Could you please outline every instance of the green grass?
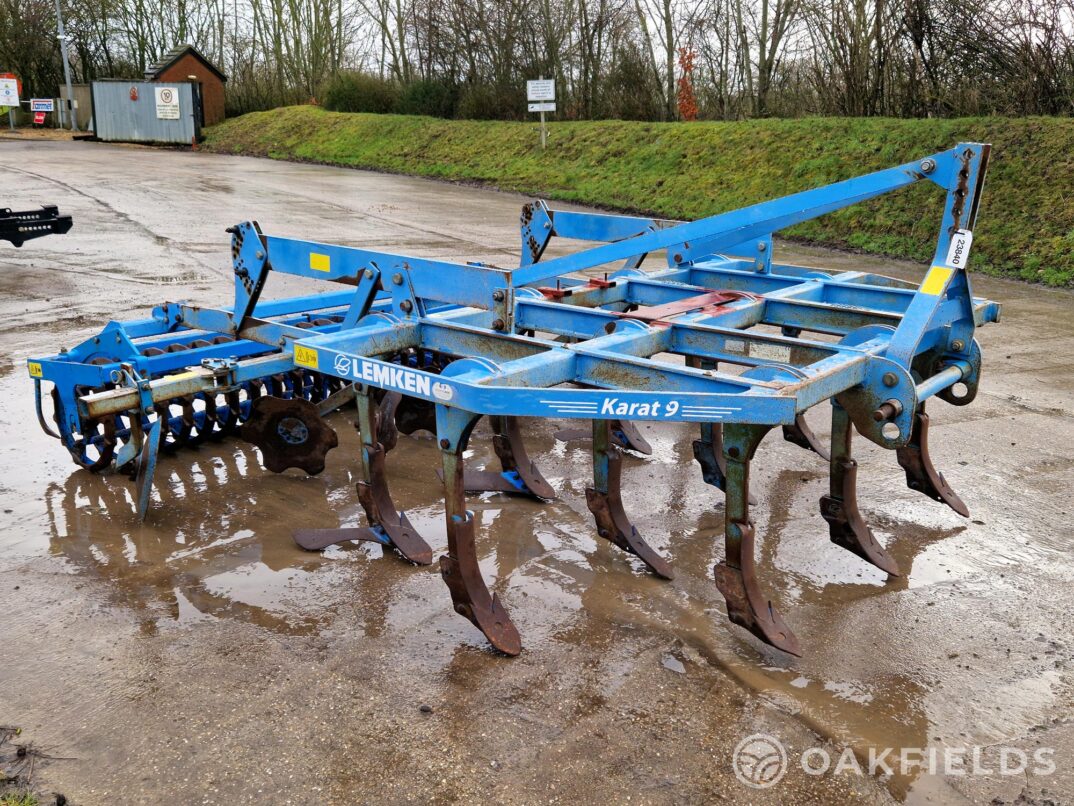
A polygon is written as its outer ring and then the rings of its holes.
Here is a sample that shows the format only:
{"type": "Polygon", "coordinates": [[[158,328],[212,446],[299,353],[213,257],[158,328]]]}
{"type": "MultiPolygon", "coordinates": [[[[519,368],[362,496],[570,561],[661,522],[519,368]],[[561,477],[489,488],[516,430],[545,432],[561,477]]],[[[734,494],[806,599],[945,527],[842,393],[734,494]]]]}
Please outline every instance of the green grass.
{"type": "Polygon", "coordinates": [[[37,797],[28,793],[17,794],[11,793],[6,794],[0,793],[0,806],[38,806],[39,802],[37,797]]]}
{"type": "MultiPolygon", "coordinates": [[[[333,113],[303,105],[241,116],[207,130],[206,150],[330,164],[491,185],[538,196],[672,218],[698,218],[915,159],[968,140],[993,143],[993,157],[975,236],[972,269],[1059,287],[1074,283],[1074,120],[1054,118],[922,120],[827,118],[719,123],[661,124],[614,121],[552,123],[546,152],[539,149],[537,124],[445,120],[408,116],[333,113]]],[[[922,261],[931,259],[944,195],[929,182],[795,227],[785,234],[818,244],[922,261]]]]}

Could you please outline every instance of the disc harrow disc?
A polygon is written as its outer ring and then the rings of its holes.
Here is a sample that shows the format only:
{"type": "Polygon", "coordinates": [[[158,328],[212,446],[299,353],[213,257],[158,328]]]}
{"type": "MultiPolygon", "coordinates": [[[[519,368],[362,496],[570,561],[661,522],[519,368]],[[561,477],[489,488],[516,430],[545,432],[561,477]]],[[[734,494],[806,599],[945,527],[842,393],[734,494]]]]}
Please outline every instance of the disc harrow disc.
{"type": "Polygon", "coordinates": [[[326,452],[338,446],[338,435],[319,414],[315,405],[303,399],[284,399],[272,396],[263,396],[253,401],[249,417],[241,429],[241,437],[259,447],[265,469],[278,473],[292,467],[300,468],[312,476],[324,471],[326,452]]]}

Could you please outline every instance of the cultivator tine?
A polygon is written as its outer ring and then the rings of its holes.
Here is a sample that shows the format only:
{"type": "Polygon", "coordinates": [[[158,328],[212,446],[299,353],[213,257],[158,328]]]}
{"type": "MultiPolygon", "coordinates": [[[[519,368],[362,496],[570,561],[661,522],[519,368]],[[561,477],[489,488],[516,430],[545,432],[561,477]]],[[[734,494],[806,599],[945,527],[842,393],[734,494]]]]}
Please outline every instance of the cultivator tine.
{"type": "MultiPolygon", "coordinates": [[[[695,460],[701,465],[703,481],[726,493],[726,463],[723,452],[723,427],[721,423],[701,423],[701,440],[695,440],[692,444],[695,460]]],[[[754,505],[758,502],[753,494],[749,493],[749,504],[754,505]]]]}
{"type": "Polygon", "coordinates": [[[138,458],[136,466],[135,483],[137,491],[137,516],[139,521],[144,521],[148,512],[153,480],[161,441],[162,423],[159,418],[150,424],[148,431],[144,435],[143,443],[138,458]]]}
{"type": "Polygon", "coordinates": [[[922,493],[932,499],[947,505],[958,514],[964,517],[969,517],[969,509],[947,482],[942,473],[936,470],[931,460],[928,447],[929,418],[922,403],[915,416],[910,438],[906,445],[896,450],[898,462],[905,472],[908,488],[922,493]]]}
{"type": "Polygon", "coordinates": [[[440,557],[441,574],[449,589],[455,611],[469,620],[481,631],[495,648],[506,655],[515,656],[521,652],[521,640],[518,632],[497,596],[490,592],[481,574],[475,544],[475,527],[473,516],[465,507],[464,463],[463,453],[475,417],[463,431],[461,438],[453,439],[445,437],[440,440],[445,494],[448,545],[448,554],[440,557]]]}
{"type": "Polygon", "coordinates": [[[640,535],[625,512],[621,494],[621,474],[622,456],[619,448],[611,444],[610,423],[606,420],[593,420],[594,486],[586,489],[587,504],[596,521],[598,534],[623,550],[640,558],[654,574],[665,579],[674,579],[674,571],[670,563],[655,551],[640,535]]]}
{"type": "Polygon", "coordinates": [[[832,443],[830,466],[830,493],[820,499],[821,515],[828,522],[831,541],[853,553],[892,576],[900,576],[900,570],[895,560],[879,543],[862,517],[858,508],[856,487],[857,463],[851,456],[852,422],[844,407],[833,400],[832,443]]]}
{"type": "Polygon", "coordinates": [[[726,450],[725,559],[714,567],[715,583],[726,601],[728,616],[731,621],[746,629],[766,643],[790,654],[800,656],[801,649],[797,638],[762,591],[756,579],[754,525],[749,516],[749,466],[756,448],[770,427],[762,425],[729,424],[726,450]]]}
{"type": "Polygon", "coordinates": [[[407,435],[411,435],[418,431],[423,430],[435,435],[436,428],[435,405],[426,401],[408,396],[401,396],[401,400],[394,406],[394,423],[399,432],[407,435]]]}
{"type": "MultiPolygon", "coordinates": [[[[612,443],[626,449],[645,455],[652,455],[653,449],[633,422],[618,420],[611,420],[611,437],[612,443]]],[[[559,429],[554,435],[557,440],[565,442],[576,441],[591,438],[591,433],[590,429],[576,428],[559,429]]]]}
{"type": "Polygon", "coordinates": [[[831,455],[816,436],[802,413],[796,416],[794,425],[782,425],[783,436],[785,440],[815,453],[825,460],[830,461],[831,455]]]}
{"type": "Polygon", "coordinates": [[[376,428],[376,439],[386,452],[390,451],[397,445],[399,432],[396,422],[397,410],[404,398],[400,392],[388,391],[383,394],[379,403],[376,428]]]}
{"type": "MultiPolygon", "coordinates": [[[[357,488],[359,500],[371,525],[370,530],[387,536],[389,544],[407,559],[416,564],[427,565],[432,563],[432,550],[411,524],[403,511],[397,509],[390,495],[385,468],[385,449],[379,445],[366,447],[369,459],[369,478],[358,482],[357,488]]],[[[384,542],[383,538],[373,537],[379,542],[384,542]]]]}
{"type": "Polygon", "coordinates": [[[501,472],[465,469],[463,480],[464,487],[467,492],[497,492],[528,495],[547,500],[557,499],[555,491],[540,472],[535,463],[530,460],[521,436],[521,431],[517,417],[490,416],[490,424],[494,432],[493,447],[502,468],[501,472]]]}
{"type": "Polygon", "coordinates": [[[364,478],[357,483],[358,497],[369,523],[369,527],[350,527],[338,529],[308,529],[293,531],[293,537],[298,545],[308,550],[321,550],[336,543],[351,541],[375,542],[393,548],[407,560],[418,565],[432,564],[432,549],[411,524],[403,511],[397,509],[390,494],[385,467],[386,449],[380,442],[370,443],[365,435],[381,435],[383,406],[374,406],[368,392],[359,392],[356,396],[359,413],[358,427],[362,437],[362,470],[364,478]]]}

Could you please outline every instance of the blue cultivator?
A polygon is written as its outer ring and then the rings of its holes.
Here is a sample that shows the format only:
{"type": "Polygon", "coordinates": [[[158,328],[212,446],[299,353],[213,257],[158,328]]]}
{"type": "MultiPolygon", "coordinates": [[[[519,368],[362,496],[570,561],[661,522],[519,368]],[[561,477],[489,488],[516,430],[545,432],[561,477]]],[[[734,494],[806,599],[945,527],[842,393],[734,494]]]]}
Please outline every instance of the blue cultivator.
{"type": "Polygon", "coordinates": [[[926,400],[936,396],[958,406],[973,401],[982,365],[974,328],[999,318],[999,305],[972,296],[966,267],[990,146],[960,143],[956,148],[883,171],[689,223],[551,210],[540,201],[522,208],[522,265],[514,269],[410,257],[264,235],[254,222],[232,228],[236,303],[226,310],[166,302],[144,321],[109,324],[99,335],[68,352],[29,361],[42,426],[63,441],[77,463],[95,472],[113,466],[136,479],[139,515],[148,510],[157,453],[236,433],[258,445],[269,470],[297,467],[317,474],[337,438],[322,416],[345,402],[356,401],[362,443],[360,495],[368,527],[296,532],[298,543],[312,550],[345,540],[375,540],[415,563],[430,564],[433,552],[392,501],[384,469],[401,432],[434,431],[441,451],[449,547],[439,564],[456,608],[507,655],[520,652],[520,635],[481,577],[466,491],[493,491],[550,500],[556,494],[525,452],[518,417],[591,420],[593,482],[586,494],[599,534],[668,579],[673,569],[631,525],[620,491],[621,448],[651,452],[632,422],[695,422],[700,432],[693,451],[706,481],[725,493],[726,556],[714,570],[730,619],[775,647],[798,655],[799,642],[758,586],[748,470],[759,444],[772,427],[830,461],[831,488],[820,504],[832,541],[892,575],[900,571],[874,536],[858,511],[851,431],[895,452],[911,487],[965,515],[966,507],[928,460],[926,400]],[[947,193],[934,260],[921,285],[855,271],[826,272],[772,263],[772,233],[920,181],[932,182],[947,193]],[[336,283],[342,290],[281,301],[258,301],[272,271],[336,283]],[[481,416],[489,416],[500,470],[475,472],[464,468],[464,448],[481,416]],[[805,427],[804,412],[826,401],[833,408],[830,452],[805,427]],[[540,260],[553,235],[601,244],[563,257],[540,260]],[[57,434],[42,409],[42,384],[51,381],[57,434]],[[643,258],[664,250],[668,268],[642,272],[643,258]]]}

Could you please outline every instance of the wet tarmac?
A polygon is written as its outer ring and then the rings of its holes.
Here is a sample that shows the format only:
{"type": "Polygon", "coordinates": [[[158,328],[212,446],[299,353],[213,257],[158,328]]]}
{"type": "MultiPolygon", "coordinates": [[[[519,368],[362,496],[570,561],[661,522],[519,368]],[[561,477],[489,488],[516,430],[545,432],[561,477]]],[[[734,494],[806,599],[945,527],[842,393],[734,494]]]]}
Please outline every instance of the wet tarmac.
{"type": "MultiPolygon", "coordinates": [[[[439,574],[355,543],[311,555],[292,544],[291,529],[358,524],[356,437],[347,411],[331,416],[341,441],[320,477],[265,472],[251,446],[232,440],[161,458],[157,501],[145,525],[135,522],[130,482],[77,470],[63,449],[38,430],[24,358],[74,345],[112,319],[133,318],[165,299],[222,304],[232,292],[227,225],[256,218],[266,232],[455,259],[517,263],[519,196],[393,176],[243,158],[76,143],[0,141],[4,207],[54,203],[75,217],[71,234],[0,249],[0,510],[0,719],[58,758],[37,771],[39,790],[64,792],[73,803],[630,802],[646,803],[1067,802],[1074,797],[1072,650],[1074,491],[1074,294],[975,277],[975,292],[1003,302],[1003,322],[980,331],[986,367],[980,395],[969,408],[932,405],[934,460],[971,509],[969,520],[907,489],[894,455],[859,439],[860,501],[866,518],[909,575],[891,580],[830,543],[816,503],[827,487],[827,468],[818,457],[769,435],[753,464],[762,582],[805,646],[800,660],[763,646],[727,621],[710,572],[722,552],[722,501],[692,463],[689,428],[642,425],[655,456],[624,464],[624,497],[640,531],[674,563],[678,578],[661,582],[596,536],[583,492],[589,475],[589,446],[553,438],[565,422],[526,422],[527,445],[561,500],[545,504],[493,495],[473,496],[483,571],[523,634],[524,654],[511,661],[489,651],[477,630],[453,612],[439,574]],[[848,746],[863,761],[873,749],[978,750],[986,775],[913,769],[860,777],[852,768],[807,775],[798,760],[813,747],[837,757],[848,746]],[[758,792],[736,781],[730,757],[739,740],[759,732],[787,746],[790,770],[777,786],[758,792]],[[1053,775],[1000,775],[998,758],[1006,746],[1053,759],[1053,775]]],[[[394,495],[439,555],[446,545],[432,439],[402,436],[388,463],[394,495]]],[[[782,244],[776,259],[917,277],[921,267],[782,244]]],[[[303,290],[297,279],[272,278],[268,296],[303,290]]],[[[474,467],[492,457],[488,439],[474,438],[474,467]]],[[[829,433],[824,414],[809,415],[817,434],[829,433]]]]}

